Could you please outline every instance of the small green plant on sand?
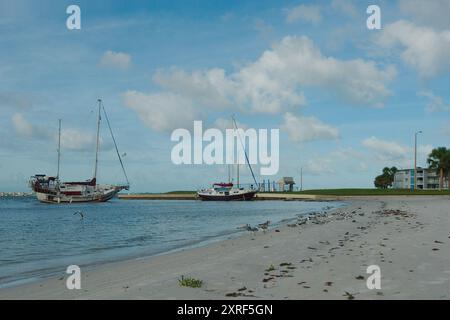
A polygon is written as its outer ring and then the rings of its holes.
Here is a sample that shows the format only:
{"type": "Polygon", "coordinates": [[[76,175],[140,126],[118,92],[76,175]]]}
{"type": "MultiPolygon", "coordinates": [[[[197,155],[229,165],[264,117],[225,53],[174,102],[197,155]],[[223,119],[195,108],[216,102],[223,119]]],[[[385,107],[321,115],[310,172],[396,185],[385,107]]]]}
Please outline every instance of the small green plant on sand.
{"type": "Polygon", "coordinates": [[[270,267],[265,270],[266,272],[270,272],[275,270],[275,268],[272,264],[269,266],[270,267]]]}
{"type": "Polygon", "coordinates": [[[180,286],[195,288],[199,288],[202,286],[203,282],[202,280],[196,279],[194,278],[181,276],[181,279],[178,280],[180,286]]]}

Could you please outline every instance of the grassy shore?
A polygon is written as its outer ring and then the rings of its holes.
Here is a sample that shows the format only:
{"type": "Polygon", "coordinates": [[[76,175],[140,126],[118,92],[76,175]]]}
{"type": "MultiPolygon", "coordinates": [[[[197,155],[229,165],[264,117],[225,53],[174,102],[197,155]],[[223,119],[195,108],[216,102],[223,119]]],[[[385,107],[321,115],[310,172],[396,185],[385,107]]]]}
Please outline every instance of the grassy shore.
{"type": "MultiPolygon", "coordinates": [[[[417,195],[421,196],[436,195],[450,195],[450,190],[417,190],[413,191],[409,189],[387,189],[365,188],[343,188],[339,189],[315,189],[299,191],[289,192],[265,192],[263,193],[284,194],[295,194],[316,195],[339,196],[387,196],[392,195],[396,196],[405,195],[417,195]]],[[[171,192],[167,192],[164,194],[195,194],[197,191],[172,191],[171,192]]]]}
{"type": "Polygon", "coordinates": [[[353,188],[347,189],[324,189],[308,190],[293,192],[289,193],[298,194],[323,195],[346,196],[387,196],[391,195],[395,196],[404,195],[417,195],[421,196],[428,195],[450,195],[450,190],[444,190],[441,191],[437,190],[414,190],[414,191],[407,189],[375,189],[353,188]]]}

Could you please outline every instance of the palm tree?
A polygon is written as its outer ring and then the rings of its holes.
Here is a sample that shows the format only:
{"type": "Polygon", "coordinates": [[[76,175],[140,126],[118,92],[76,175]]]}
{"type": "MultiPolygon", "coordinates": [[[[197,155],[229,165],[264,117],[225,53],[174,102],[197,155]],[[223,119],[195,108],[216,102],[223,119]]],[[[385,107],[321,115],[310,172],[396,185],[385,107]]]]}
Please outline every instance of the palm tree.
{"type": "MultiPolygon", "coordinates": [[[[442,190],[443,186],[444,177],[444,173],[447,173],[449,176],[449,182],[450,182],[450,149],[448,149],[445,147],[439,147],[432,150],[428,157],[427,162],[429,165],[430,169],[435,169],[439,176],[439,189],[442,190]]],[[[450,183],[447,184],[450,189],[450,183]]]]}

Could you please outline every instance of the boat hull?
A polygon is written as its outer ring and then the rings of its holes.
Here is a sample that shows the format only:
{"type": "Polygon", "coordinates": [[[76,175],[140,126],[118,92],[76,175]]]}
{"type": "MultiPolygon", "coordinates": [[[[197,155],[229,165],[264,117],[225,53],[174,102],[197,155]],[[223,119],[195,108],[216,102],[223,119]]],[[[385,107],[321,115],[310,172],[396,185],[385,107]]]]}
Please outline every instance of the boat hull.
{"type": "Polygon", "coordinates": [[[39,201],[45,203],[53,203],[57,204],[66,203],[76,203],[99,202],[105,202],[113,198],[117,193],[121,191],[121,189],[112,189],[107,191],[99,193],[95,193],[90,195],[67,195],[63,194],[57,195],[49,193],[36,192],[36,196],[39,201]]]}
{"type": "Polygon", "coordinates": [[[198,196],[199,198],[204,201],[252,201],[258,191],[250,191],[248,192],[238,194],[222,195],[213,194],[201,193],[199,191],[198,196]]]}

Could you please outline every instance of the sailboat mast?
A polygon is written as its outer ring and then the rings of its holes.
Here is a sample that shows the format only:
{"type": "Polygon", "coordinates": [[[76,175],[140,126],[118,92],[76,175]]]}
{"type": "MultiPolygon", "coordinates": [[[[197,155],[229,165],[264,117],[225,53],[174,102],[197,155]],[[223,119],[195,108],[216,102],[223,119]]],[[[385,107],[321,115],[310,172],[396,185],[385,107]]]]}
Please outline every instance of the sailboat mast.
{"type": "Polygon", "coordinates": [[[98,99],[98,120],[97,127],[96,146],[96,152],[95,161],[94,174],[94,178],[95,180],[97,176],[98,162],[99,144],[100,125],[101,117],[101,99],[98,99]]]}
{"type": "MultiPolygon", "coordinates": [[[[241,143],[242,149],[244,153],[246,162],[249,168],[256,186],[257,187],[258,187],[258,183],[256,179],[252,168],[248,158],[247,152],[245,151],[245,147],[244,143],[241,138],[239,134],[237,124],[233,114],[232,119],[233,123],[239,139],[241,143]]],[[[238,157],[238,173],[239,171],[239,155],[238,157]]],[[[239,179],[238,181],[238,187],[239,185],[239,179]]],[[[239,173],[238,175],[238,180],[239,178],[239,173]]]]}
{"type": "Polygon", "coordinates": [[[61,119],[59,119],[59,123],[58,140],[58,153],[57,170],[57,177],[56,175],[57,180],[59,180],[60,170],[60,165],[61,147],[61,119]]]}
{"type": "Polygon", "coordinates": [[[238,188],[240,187],[239,183],[240,185],[239,179],[240,181],[239,166],[239,158],[237,161],[237,166],[236,164],[237,170],[237,186],[238,188]]]}

